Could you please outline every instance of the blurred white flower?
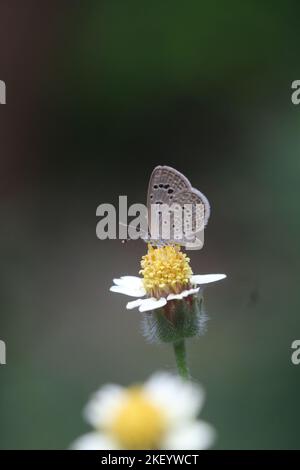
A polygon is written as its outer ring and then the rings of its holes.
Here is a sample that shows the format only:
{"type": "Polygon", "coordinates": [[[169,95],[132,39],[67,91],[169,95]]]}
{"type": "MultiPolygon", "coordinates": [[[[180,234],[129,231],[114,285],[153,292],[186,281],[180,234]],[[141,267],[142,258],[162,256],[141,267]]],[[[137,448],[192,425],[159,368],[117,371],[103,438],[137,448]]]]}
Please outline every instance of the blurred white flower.
{"type": "Polygon", "coordinates": [[[201,386],[168,373],[158,372],[142,385],[127,388],[117,385],[106,385],[93,395],[84,412],[85,418],[93,426],[94,431],[80,437],[72,445],[73,450],[128,450],[133,449],[152,450],[200,450],[209,448],[213,444],[215,437],[215,432],[212,426],[198,419],[197,416],[204,402],[204,392],[201,386]]]}
{"type": "Polygon", "coordinates": [[[226,274],[216,274],[194,275],[193,274],[189,264],[190,259],[181,251],[179,246],[164,246],[159,248],[155,248],[149,245],[147,254],[142,257],[140,274],[144,277],[128,276],[124,276],[118,279],[113,279],[114,285],[109,289],[113,292],[124,294],[131,297],[137,297],[138,299],[127,303],[126,309],[139,308],[140,312],[152,311],[158,308],[164,307],[168,301],[175,300],[180,300],[190,296],[198,294],[201,285],[218,281],[226,278],[226,274]]]}

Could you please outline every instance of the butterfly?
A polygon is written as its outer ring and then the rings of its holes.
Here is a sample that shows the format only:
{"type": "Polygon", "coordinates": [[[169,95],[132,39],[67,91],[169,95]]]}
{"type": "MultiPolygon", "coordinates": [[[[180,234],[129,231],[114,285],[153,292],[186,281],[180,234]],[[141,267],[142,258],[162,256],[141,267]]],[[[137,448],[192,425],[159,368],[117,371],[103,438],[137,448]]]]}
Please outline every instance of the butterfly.
{"type": "Polygon", "coordinates": [[[210,205],[205,195],[193,187],[188,179],[181,173],[177,170],[169,166],[158,166],[154,168],[149,181],[147,198],[148,218],[148,224],[150,235],[150,241],[155,244],[162,245],[173,243],[179,244],[189,248],[199,248],[203,246],[203,234],[210,215],[210,205]],[[169,213],[170,223],[167,227],[168,218],[163,216],[169,213]],[[161,208],[165,208],[165,212],[162,211],[161,208]],[[153,233],[155,236],[153,241],[153,233]]]}
{"type": "Polygon", "coordinates": [[[190,249],[198,249],[202,248],[204,240],[204,228],[208,221],[210,214],[210,205],[203,193],[193,187],[187,178],[177,170],[169,166],[158,166],[154,168],[149,181],[147,199],[147,220],[148,230],[143,230],[140,226],[140,231],[143,239],[147,242],[157,246],[162,246],[170,244],[178,244],[190,249]]]}

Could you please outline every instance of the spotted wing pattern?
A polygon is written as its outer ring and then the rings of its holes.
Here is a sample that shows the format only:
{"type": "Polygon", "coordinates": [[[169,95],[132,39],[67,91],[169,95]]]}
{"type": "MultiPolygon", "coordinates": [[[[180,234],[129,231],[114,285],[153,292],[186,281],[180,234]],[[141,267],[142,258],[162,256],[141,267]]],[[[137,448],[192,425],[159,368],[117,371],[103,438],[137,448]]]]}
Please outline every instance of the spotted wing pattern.
{"type": "Polygon", "coordinates": [[[150,236],[154,233],[159,233],[160,235],[157,240],[157,244],[179,243],[186,246],[191,240],[191,232],[197,237],[196,233],[198,229],[203,232],[204,226],[207,222],[210,214],[210,207],[207,198],[199,191],[192,187],[188,179],[178,171],[168,166],[158,166],[153,171],[149,181],[147,202],[148,210],[148,220],[150,236]],[[166,223],[158,209],[158,218],[153,219],[151,208],[152,205],[157,206],[165,205],[170,207],[170,221],[171,225],[169,238],[165,239],[162,235],[163,227],[163,222],[166,223]],[[171,207],[178,207],[178,211],[171,210],[171,207]]]}

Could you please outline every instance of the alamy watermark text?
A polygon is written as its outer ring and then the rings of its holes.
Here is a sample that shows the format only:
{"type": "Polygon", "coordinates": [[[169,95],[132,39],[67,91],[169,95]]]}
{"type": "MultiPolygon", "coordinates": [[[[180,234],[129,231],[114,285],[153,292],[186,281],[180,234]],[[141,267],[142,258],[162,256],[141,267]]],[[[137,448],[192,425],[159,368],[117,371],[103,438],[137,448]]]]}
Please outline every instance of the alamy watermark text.
{"type": "Polygon", "coordinates": [[[0,80],[0,104],[6,104],[6,85],[4,81],[2,80],[0,80]]]}
{"type": "Polygon", "coordinates": [[[96,214],[100,219],[97,224],[96,229],[97,238],[101,240],[110,239],[118,239],[122,240],[129,239],[135,240],[140,238],[147,242],[152,242],[158,245],[162,245],[170,243],[176,243],[183,244],[186,249],[202,249],[204,241],[204,206],[201,204],[186,204],[182,205],[177,203],[169,204],[158,202],[147,207],[143,204],[137,203],[127,206],[127,195],[119,196],[118,218],[117,215],[117,210],[112,204],[106,203],[101,204],[97,207],[96,214]],[[131,218],[130,222],[127,218],[131,218]]]}
{"type": "Polygon", "coordinates": [[[0,365],[5,365],[6,363],[6,345],[4,341],[0,340],[0,365]]]}

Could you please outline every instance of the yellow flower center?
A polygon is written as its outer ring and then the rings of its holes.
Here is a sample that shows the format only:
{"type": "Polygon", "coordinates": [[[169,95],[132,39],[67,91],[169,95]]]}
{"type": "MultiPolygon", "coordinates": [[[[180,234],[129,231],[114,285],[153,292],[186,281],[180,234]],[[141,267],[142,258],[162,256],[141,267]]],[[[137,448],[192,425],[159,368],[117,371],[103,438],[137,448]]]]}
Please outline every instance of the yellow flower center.
{"type": "Polygon", "coordinates": [[[124,401],[120,404],[110,429],[111,434],[121,444],[122,448],[129,450],[145,450],[158,449],[160,441],[165,429],[165,417],[163,411],[158,407],[146,396],[141,387],[133,387],[128,389],[124,401]]]}
{"type": "Polygon", "coordinates": [[[186,254],[182,253],[179,245],[169,245],[158,248],[148,245],[148,253],[142,257],[141,264],[142,269],[141,269],[140,273],[143,277],[144,286],[148,294],[158,298],[162,296],[166,296],[171,293],[179,293],[185,288],[189,287],[190,282],[190,278],[193,273],[189,264],[190,260],[186,254]]]}

